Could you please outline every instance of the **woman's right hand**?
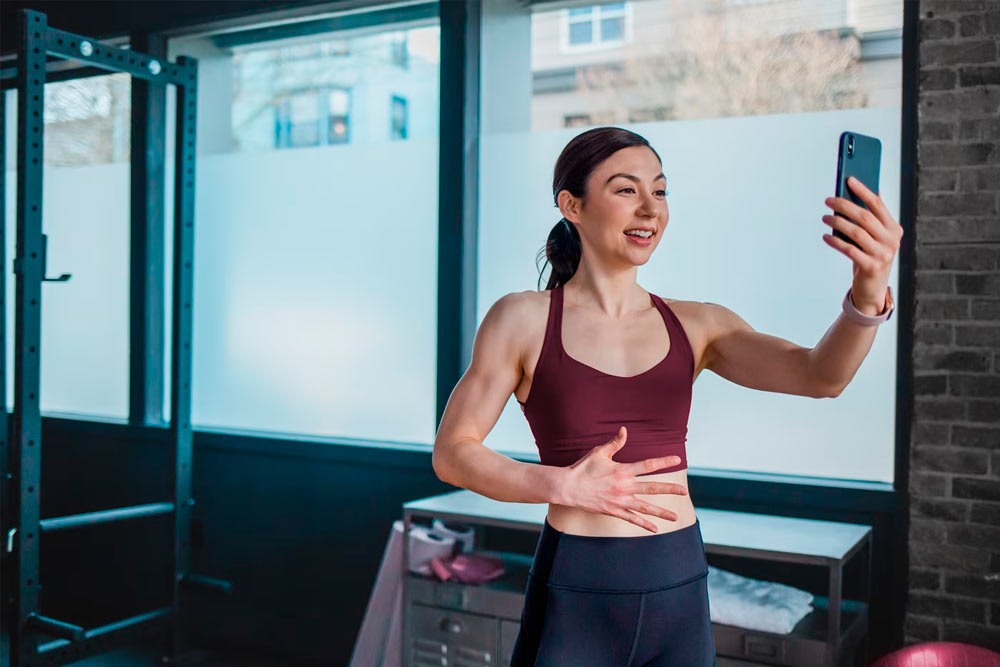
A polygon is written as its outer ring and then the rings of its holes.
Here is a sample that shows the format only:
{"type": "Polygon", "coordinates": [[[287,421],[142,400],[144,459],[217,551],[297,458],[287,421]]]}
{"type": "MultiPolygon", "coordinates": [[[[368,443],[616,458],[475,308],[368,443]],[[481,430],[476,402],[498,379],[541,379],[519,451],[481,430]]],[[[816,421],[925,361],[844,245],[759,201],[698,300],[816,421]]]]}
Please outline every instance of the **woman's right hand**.
{"type": "Polygon", "coordinates": [[[687,495],[687,488],[679,484],[664,482],[643,482],[636,479],[637,474],[649,472],[680,463],[680,457],[675,455],[653,458],[631,463],[620,463],[612,460],[612,456],[625,444],[627,432],[622,425],[614,439],[595,447],[583,457],[568,467],[561,495],[561,504],[618,517],[656,533],[656,525],[640,516],[637,511],[675,522],[678,518],[677,514],[661,506],[636,498],[634,494],[672,494],[687,495]]]}

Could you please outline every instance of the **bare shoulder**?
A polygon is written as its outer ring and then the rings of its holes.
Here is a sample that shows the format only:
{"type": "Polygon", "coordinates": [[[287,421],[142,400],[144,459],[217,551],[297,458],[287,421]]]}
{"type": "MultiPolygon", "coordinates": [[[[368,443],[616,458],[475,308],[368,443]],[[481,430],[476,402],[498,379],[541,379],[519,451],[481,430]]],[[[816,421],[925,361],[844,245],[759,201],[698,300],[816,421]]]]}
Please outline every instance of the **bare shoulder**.
{"type": "Polygon", "coordinates": [[[711,342],[716,334],[718,317],[714,314],[717,304],[688,300],[675,300],[663,298],[663,301],[667,303],[682,325],[695,357],[695,377],[709,365],[711,342]]]}
{"type": "Polygon", "coordinates": [[[668,299],[664,298],[663,301],[667,303],[680,320],[689,336],[705,336],[711,332],[712,308],[715,304],[690,300],[668,299]]]}
{"type": "Polygon", "coordinates": [[[534,336],[539,320],[544,324],[548,305],[548,295],[545,291],[525,290],[508,293],[496,300],[486,314],[480,327],[487,326],[500,332],[517,351],[518,356],[521,356],[534,336]]]}

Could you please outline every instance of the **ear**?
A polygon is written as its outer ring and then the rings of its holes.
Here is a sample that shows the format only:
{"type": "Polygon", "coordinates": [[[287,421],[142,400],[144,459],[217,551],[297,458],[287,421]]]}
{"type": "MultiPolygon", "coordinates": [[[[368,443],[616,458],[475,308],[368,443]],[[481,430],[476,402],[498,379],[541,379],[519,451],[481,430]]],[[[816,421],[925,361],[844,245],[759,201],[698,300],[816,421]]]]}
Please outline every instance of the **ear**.
{"type": "Polygon", "coordinates": [[[560,211],[563,217],[572,223],[579,222],[578,216],[581,203],[580,200],[573,196],[568,190],[564,189],[559,192],[557,198],[560,211]]]}

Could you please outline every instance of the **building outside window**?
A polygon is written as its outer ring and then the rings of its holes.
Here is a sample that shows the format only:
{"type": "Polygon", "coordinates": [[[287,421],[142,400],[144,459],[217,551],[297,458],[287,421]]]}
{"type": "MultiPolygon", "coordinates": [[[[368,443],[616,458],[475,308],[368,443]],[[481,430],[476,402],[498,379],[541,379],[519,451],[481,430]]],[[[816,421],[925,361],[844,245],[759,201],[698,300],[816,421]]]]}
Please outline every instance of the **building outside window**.
{"type": "Polygon", "coordinates": [[[405,139],[407,136],[407,104],[406,99],[400,96],[393,95],[391,99],[391,122],[390,139],[405,139]]]}
{"type": "Polygon", "coordinates": [[[348,143],[350,136],[350,101],[351,95],[349,89],[332,89],[327,96],[328,105],[327,112],[328,137],[326,142],[330,144],[348,143]]]}
{"type": "Polygon", "coordinates": [[[564,40],[563,46],[565,50],[574,50],[584,48],[620,46],[627,40],[626,26],[631,14],[624,1],[608,4],[569,8],[564,13],[565,30],[563,30],[564,40]]]}
{"type": "Polygon", "coordinates": [[[344,143],[348,142],[350,91],[343,89],[323,89],[300,92],[289,95],[274,105],[275,119],[275,148],[289,148],[344,143]]]}

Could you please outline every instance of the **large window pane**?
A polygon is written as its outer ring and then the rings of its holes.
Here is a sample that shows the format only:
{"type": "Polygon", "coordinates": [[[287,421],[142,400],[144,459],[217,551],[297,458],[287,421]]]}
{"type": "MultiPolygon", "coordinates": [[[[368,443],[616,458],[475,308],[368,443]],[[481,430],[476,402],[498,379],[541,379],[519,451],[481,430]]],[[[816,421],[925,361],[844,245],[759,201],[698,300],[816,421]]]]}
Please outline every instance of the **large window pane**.
{"type": "MultiPolygon", "coordinates": [[[[46,276],[55,277],[68,272],[69,281],[41,283],[40,412],[74,414],[96,417],[128,418],[128,394],[130,119],[131,76],[124,74],[112,74],[45,84],[43,156],[42,231],[47,237],[46,276]]],[[[17,90],[5,91],[7,108],[6,157],[7,384],[7,408],[14,410],[14,331],[16,276],[13,272],[17,232],[17,90]]]]}
{"type": "Polygon", "coordinates": [[[435,429],[439,31],[437,18],[398,26],[374,26],[358,33],[315,35],[294,45],[270,43],[220,48],[208,37],[171,40],[171,58],[187,53],[199,58],[198,163],[196,186],[192,422],[199,428],[231,428],[325,436],[431,443],[435,429]]]}
{"type": "MultiPolygon", "coordinates": [[[[834,194],[838,136],[845,130],[876,136],[882,141],[880,196],[899,220],[902,1],[864,0],[848,4],[811,1],[752,3],[639,0],[622,4],[634,34],[623,46],[585,51],[569,48],[560,32],[577,17],[565,9],[530,11],[514,0],[486,4],[483,37],[478,313],[481,318],[502,294],[540,287],[535,257],[560,215],[550,192],[555,161],[563,147],[588,124],[625,126],[646,137],[661,156],[669,185],[670,221],[650,261],[638,269],[639,285],[665,298],[719,303],[737,312],[757,330],[813,347],[834,321],[853,275],[850,260],[822,242],[824,199],[834,194]]],[[[687,441],[690,467],[769,472],[864,480],[893,481],[897,317],[881,326],[869,355],[848,388],[834,401],[750,390],[703,371],[695,385],[687,441]]],[[[486,443],[499,450],[529,455],[537,451],[520,407],[513,395],[486,443]]],[[[897,292],[896,266],[890,283],[897,292]]]]}

